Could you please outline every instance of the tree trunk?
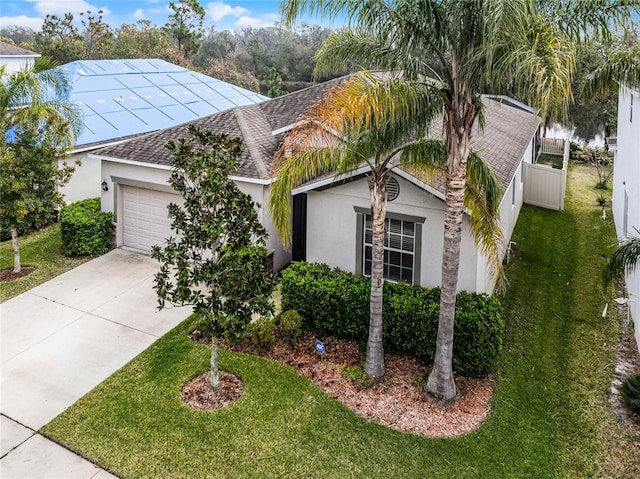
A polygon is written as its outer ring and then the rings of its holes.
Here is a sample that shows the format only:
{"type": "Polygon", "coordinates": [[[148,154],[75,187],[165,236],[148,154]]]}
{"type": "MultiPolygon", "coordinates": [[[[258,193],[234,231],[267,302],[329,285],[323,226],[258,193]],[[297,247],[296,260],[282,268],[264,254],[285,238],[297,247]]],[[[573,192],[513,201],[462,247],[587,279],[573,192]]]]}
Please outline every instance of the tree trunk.
{"type": "Polygon", "coordinates": [[[466,171],[470,145],[470,134],[473,123],[473,105],[468,104],[463,114],[459,116],[457,110],[447,111],[447,148],[448,152],[445,203],[444,238],[443,247],[442,278],[439,319],[434,364],[426,385],[427,392],[436,397],[445,400],[450,400],[456,397],[456,388],[453,375],[453,349],[456,297],[460,259],[460,249],[464,211],[464,198],[466,186],[466,171]]]}
{"type": "Polygon", "coordinates": [[[19,247],[17,227],[12,225],[10,228],[11,233],[12,243],[14,254],[14,264],[13,273],[21,273],[21,266],[20,251],[19,247]]]}
{"type": "Polygon", "coordinates": [[[385,178],[380,171],[373,170],[369,179],[369,183],[372,211],[372,220],[373,226],[370,307],[370,318],[364,371],[367,376],[374,379],[382,377],[385,372],[383,343],[382,345],[383,328],[382,317],[384,280],[383,276],[384,262],[384,248],[386,205],[387,200],[385,178]]]}
{"type": "Polygon", "coordinates": [[[210,383],[211,387],[215,389],[219,387],[219,381],[218,358],[218,338],[212,335],[212,349],[210,362],[211,366],[210,379],[210,383]]]}

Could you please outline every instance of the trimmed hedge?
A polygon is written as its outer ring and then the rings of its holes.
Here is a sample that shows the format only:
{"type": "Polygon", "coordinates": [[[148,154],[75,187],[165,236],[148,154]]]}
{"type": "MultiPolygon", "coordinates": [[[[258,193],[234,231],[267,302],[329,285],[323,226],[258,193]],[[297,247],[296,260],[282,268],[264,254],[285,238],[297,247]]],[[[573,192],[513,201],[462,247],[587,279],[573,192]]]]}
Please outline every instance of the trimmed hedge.
{"type": "MultiPolygon", "coordinates": [[[[370,279],[343,271],[337,268],[331,269],[327,264],[303,263],[293,265],[282,272],[282,310],[296,309],[303,318],[303,327],[307,330],[313,330],[320,336],[333,336],[337,338],[358,341],[363,348],[368,336],[370,279]]],[[[431,289],[399,283],[386,282],[384,289],[383,324],[383,344],[386,352],[413,356],[426,364],[433,363],[439,315],[440,288],[431,289]]],[[[458,373],[473,377],[481,377],[494,371],[502,348],[502,333],[504,328],[501,305],[496,298],[483,294],[461,292],[458,296],[456,308],[453,366],[458,373]]]]}
{"type": "Polygon", "coordinates": [[[101,211],[100,198],[89,198],[71,204],[61,210],[60,215],[61,231],[63,247],[63,254],[69,256],[84,255],[99,256],[107,252],[112,247],[112,213],[101,211]]]}

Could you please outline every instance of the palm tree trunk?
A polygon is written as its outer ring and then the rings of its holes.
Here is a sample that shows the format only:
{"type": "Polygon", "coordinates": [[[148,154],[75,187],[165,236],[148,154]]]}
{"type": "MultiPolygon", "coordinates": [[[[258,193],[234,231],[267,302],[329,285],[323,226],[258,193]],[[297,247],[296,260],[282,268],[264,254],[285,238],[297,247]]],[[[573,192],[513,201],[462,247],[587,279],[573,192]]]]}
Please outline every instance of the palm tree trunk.
{"type": "Polygon", "coordinates": [[[439,319],[434,364],[426,385],[427,392],[443,400],[450,400],[456,397],[456,389],[453,373],[453,348],[456,298],[460,260],[460,249],[464,211],[464,198],[466,187],[466,173],[467,161],[470,149],[470,134],[473,121],[467,123],[472,116],[473,106],[469,105],[462,117],[458,116],[455,111],[447,111],[447,145],[448,153],[445,200],[444,238],[443,247],[442,278],[439,319]]]}
{"type": "Polygon", "coordinates": [[[11,225],[10,229],[11,233],[12,243],[14,254],[14,264],[13,273],[21,273],[21,262],[19,245],[17,227],[11,225]]]}
{"type": "Polygon", "coordinates": [[[210,361],[211,367],[210,380],[210,384],[213,389],[218,388],[219,384],[218,356],[218,338],[212,334],[212,349],[210,361]]]}
{"type": "Polygon", "coordinates": [[[371,287],[370,298],[370,319],[364,371],[367,376],[374,379],[382,377],[385,372],[383,343],[382,345],[383,328],[382,317],[384,279],[383,275],[384,267],[384,248],[386,205],[387,200],[385,178],[380,171],[373,170],[369,179],[369,186],[371,199],[373,228],[372,243],[371,287]]]}

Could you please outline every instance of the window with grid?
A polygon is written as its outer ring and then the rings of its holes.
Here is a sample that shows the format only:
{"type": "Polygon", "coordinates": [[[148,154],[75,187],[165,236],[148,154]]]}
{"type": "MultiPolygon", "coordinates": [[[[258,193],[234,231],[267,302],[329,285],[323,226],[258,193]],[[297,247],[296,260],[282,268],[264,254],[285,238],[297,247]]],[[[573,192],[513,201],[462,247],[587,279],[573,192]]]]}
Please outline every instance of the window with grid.
{"type": "MultiPolygon", "coordinates": [[[[413,285],[415,251],[416,229],[415,223],[399,219],[387,218],[385,222],[384,261],[384,278],[391,281],[404,281],[413,285]]],[[[363,275],[371,276],[372,250],[372,242],[373,228],[371,215],[365,215],[363,242],[363,275]]]]}

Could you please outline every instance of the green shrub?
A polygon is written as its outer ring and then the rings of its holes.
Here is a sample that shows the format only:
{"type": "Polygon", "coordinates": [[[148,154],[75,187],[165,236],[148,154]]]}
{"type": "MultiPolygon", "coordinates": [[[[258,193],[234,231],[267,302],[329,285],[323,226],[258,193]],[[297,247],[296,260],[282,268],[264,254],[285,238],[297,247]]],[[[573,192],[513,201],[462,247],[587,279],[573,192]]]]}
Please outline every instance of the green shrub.
{"type": "Polygon", "coordinates": [[[302,318],[296,310],[288,310],[276,316],[276,321],[280,326],[280,334],[282,339],[288,344],[295,348],[297,347],[297,342],[299,337],[302,333],[302,318]]]}
{"type": "MultiPolygon", "coordinates": [[[[618,389],[626,405],[630,407],[635,414],[640,414],[640,375],[634,375],[625,379],[618,389]]],[[[640,423],[640,416],[638,420],[640,423]]]]}
{"type": "Polygon", "coordinates": [[[368,278],[358,277],[338,269],[332,269],[326,264],[300,262],[293,265],[282,272],[282,304],[283,310],[295,309],[303,318],[303,329],[313,330],[320,336],[334,336],[340,339],[358,340],[367,334],[368,328],[369,300],[370,282],[368,278]]]}
{"type": "Polygon", "coordinates": [[[374,384],[374,380],[366,375],[361,367],[357,366],[344,366],[341,370],[341,375],[346,378],[367,386],[371,386],[374,384]]]}
{"type": "Polygon", "coordinates": [[[258,347],[266,350],[271,348],[275,342],[275,321],[268,318],[262,317],[249,325],[247,329],[251,334],[252,342],[258,347]]]}
{"type": "MultiPolygon", "coordinates": [[[[370,280],[323,264],[296,263],[282,272],[282,303],[284,309],[295,309],[303,316],[303,329],[315,331],[318,336],[333,336],[339,339],[354,340],[364,347],[368,339],[370,280]]],[[[440,288],[431,289],[399,283],[386,282],[384,290],[383,319],[383,346],[388,353],[414,356],[425,364],[433,362],[439,316],[440,288]]],[[[484,376],[494,371],[502,348],[502,333],[504,328],[501,306],[497,299],[484,294],[462,292],[458,296],[456,311],[453,360],[454,369],[461,374],[474,377],[484,376]]]]}
{"type": "Polygon", "coordinates": [[[461,292],[457,296],[454,332],[454,345],[453,364],[454,370],[471,377],[480,377],[488,374],[495,370],[499,356],[502,350],[502,335],[504,328],[501,303],[495,298],[484,294],[461,292]]]}
{"type": "Polygon", "coordinates": [[[100,198],[91,198],[76,202],[62,209],[60,213],[60,218],[63,249],[63,254],[68,256],[83,255],[99,256],[105,253],[112,247],[112,213],[100,211],[100,198]]]}

